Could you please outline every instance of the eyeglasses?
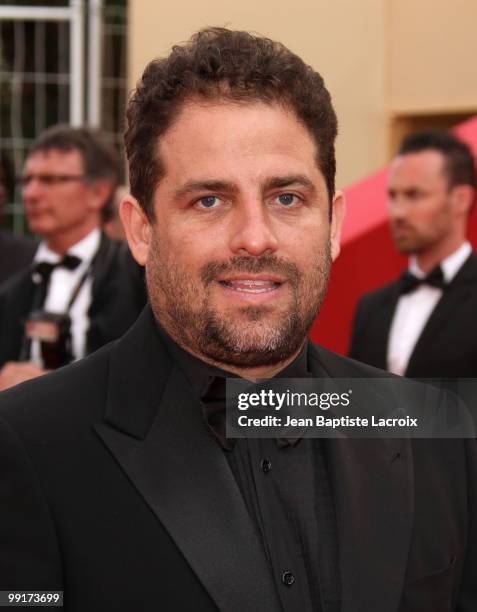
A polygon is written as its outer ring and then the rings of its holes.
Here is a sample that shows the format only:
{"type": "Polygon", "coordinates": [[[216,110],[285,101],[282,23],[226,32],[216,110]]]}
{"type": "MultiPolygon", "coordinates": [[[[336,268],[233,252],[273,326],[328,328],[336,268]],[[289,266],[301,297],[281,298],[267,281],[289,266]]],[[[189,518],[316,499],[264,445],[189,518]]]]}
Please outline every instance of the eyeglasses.
{"type": "Polygon", "coordinates": [[[32,180],[36,180],[42,185],[46,187],[54,186],[60,184],[75,181],[82,181],[86,178],[84,175],[50,174],[31,174],[29,175],[25,175],[18,178],[19,185],[23,188],[27,187],[32,180]]]}

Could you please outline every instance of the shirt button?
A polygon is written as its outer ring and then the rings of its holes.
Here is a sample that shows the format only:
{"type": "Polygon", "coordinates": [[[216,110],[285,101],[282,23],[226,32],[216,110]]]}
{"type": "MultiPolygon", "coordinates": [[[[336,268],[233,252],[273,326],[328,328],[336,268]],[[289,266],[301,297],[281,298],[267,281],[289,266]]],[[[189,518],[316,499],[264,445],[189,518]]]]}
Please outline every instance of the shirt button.
{"type": "Polygon", "coordinates": [[[261,468],[264,473],[266,473],[270,472],[271,468],[271,462],[267,459],[266,458],[262,460],[261,464],[261,468]]]}
{"type": "Polygon", "coordinates": [[[282,580],[283,584],[287,586],[291,586],[294,584],[295,580],[293,573],[289,571],[285,571],[282,575],[282,580]]]}

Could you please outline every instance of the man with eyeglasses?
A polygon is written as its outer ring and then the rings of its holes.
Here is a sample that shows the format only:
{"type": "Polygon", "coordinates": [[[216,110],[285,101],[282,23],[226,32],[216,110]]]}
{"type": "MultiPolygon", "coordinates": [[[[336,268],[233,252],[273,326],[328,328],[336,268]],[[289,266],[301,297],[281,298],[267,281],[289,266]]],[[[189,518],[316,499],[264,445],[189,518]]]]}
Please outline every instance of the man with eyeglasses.
{"type": "Polygon", "coordinates": [[[28,155],[21,178],[25,211],[30,231],[42,238],[31,267],[12,278],[0,291],[0,389],[5,389],[84,356],[123,334],[136,318],[145,302],[142,278],[124,246],[106,237],[100,230],[105,211],[111,204],[118,181],[119,161],[116,154],[104,143],[100,134],[86,129],[60,125],[51,128],[42,134],[28,155]]]}

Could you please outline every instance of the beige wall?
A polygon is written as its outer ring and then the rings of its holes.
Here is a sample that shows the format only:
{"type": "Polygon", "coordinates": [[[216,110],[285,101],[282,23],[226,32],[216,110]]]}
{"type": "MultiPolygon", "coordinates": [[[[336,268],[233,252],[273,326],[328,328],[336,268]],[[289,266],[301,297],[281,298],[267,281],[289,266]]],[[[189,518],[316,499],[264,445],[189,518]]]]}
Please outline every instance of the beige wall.
{"type": "Polygon", "coordinates": [[[384,2],[380,0],[297,0],[288,3],[281,0],[207,0],[203,2],[165,2],[154,0],[130,0],[130,78],[132,87],[148,61],[154,57],[167,53],[172,44],[185,40],[197,29],[211,25],[216,25],[255,31],[281,41],[321,72],[333,97],[340,124],[340,133],[337,145],[338,169],[337,185],[344,186],[381,164],[386,151],[384,71],[384,2]]]}
{"type": "Polygon", "coordinates": [[[389,102],[391,111],[398,113],[418,113],[463,112],[477,109],[477,0],[390,0],[390,24],[389,49],[390,91],[389,102]]]}

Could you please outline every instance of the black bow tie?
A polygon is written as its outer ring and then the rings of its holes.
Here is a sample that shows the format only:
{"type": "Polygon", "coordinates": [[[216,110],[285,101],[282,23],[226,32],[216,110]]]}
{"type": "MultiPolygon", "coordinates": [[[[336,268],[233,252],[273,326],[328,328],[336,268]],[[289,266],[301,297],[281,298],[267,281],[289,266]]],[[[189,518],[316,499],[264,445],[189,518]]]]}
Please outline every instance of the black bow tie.
{"type": "Polygon", "coordinates": [[[442,270],[440,266],[436,266],[428,275],[422,278],[417,277],[408,271],[404,272],[400,280],[400,293],[405,294],[410,293],[423,284],[444,290],[447,285],[444,278],[442,270]]]}
{"type": "MultiPolygon", "coordinates": [[[[202,412],[207,425],[220,444],[225,450],[232,451],[236,443],[236,439],[226,437],[226,378],[219,376],[215,376],[211,382],[206,392],[201,396],[202,404],[202,412]]],[[[279,448],[289,447],[293,447],[297,445],[300,439],[305,434],[303,429],[303,433],[290,438],[281,437],[276,439],[277,444],[279,448]]]]}
{"type": "Polygon", "coordinates": [[[31,310],[34,311],[42,308],[45,302],[47,296],[50,280],[53,270],[59,267],[64,267],[70,270],[74,270],[80,265],[81,261],[78,257],[66,254],[61,260],[56,263],[46,262],[45,261],[34,264],[31,275],[32,281],[35,285],[35,289],[31,306],[31,310]]]}
{"type": "Polygon", "coordinates": [[[69,270],[75,270],[81,263],[81,259],[73,255],[66,254],[61,260],[55,263],[41,261],[35,264],[33,268],[33,279],[39,282],[50,277],[53,270],[59,267],[63,267],[69,270]],[[35,279],[35,275],[39,275],[40,278],[35,279]]]}

